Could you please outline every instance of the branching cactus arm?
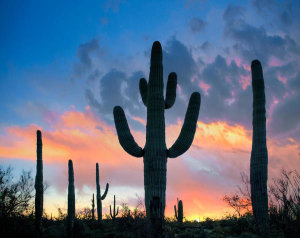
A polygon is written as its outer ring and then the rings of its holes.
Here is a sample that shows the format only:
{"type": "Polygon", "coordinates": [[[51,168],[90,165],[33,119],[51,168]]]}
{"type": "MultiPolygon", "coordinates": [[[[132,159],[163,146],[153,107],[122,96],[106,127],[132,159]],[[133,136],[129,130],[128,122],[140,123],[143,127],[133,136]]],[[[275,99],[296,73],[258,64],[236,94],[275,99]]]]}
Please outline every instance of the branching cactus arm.
{"type": "Polygon", "coordinates": [[[170,158],[175,158],[181,155],[187,151],[191,145],[193,141],[197,125],[197,122],[200,108],[201,100],[200,94],[198,92],[194,92],[191,96],[190,99],[183,126],[180,133],[179,137],[168,151],[167,156],[170,158]]]}
{"type": "Polygon", "coordinates": [[[177,209],[176,210],[176,205],[174,205],[175,218],[178,220],[177,209]]]}
{"type": "Polygon", "coordinates": [[[142,157],[143,155],[143,149],[137,145],[130,131],[126,118],[125,114],[123,110],[120,106],[116,106],[113,112],[114,116],[115,126],[117,131],[119,142],[125,151],[129,154],[136,157],[142,157]]]}
{"type": "Polygon", "coordinates": [[[177,77],[176,73],[173,72],[169,74],[168,79],[166,93],[165,105],[165,109],[169,109],[170,108],[174,105],[176,97],[177,78],[177,77]]]}
{"type": "Polygon", "coordinates": [[[147,98],[148,84],[145,78],[141,78],[139,84],[139,88],[142,100],[145,106],[147,107],[147,98]]]}
{"type": "Polygon", "coordinates": [[[104,200],[105,199],[108,192],[109,186],[108,182],[106,185],[106,188],[104,193],[101,197],[101,200],[104,200]]]}

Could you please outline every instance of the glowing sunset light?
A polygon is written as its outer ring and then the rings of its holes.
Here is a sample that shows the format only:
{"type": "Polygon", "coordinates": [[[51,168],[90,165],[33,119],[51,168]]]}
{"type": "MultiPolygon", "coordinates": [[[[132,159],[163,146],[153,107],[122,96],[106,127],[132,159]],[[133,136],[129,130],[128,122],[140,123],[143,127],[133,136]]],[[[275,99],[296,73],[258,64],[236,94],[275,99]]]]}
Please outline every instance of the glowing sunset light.
{"type": "MultiPolygon", "coordinates": [[[[58,216],[57,208],[67,211],[68,197],[68,160],[72,160],[74,171],[75,198],[76,209],[91,208],[91,199],[96,190],[96,178],[95,165],[99,163],[101,192],[109,182],[107,197],[103,202],[103,214],[108,214],[115,194],[119,208],[124,202],[133,210],[140,200],[144,204],[145,189],[144,180],[144,157],[137,158],[129,155],[121,147],[115,127],[113,111],[117,105],[124,109],[130,130],[137,144],[144,149],[146,142],[147,114],[146,95],[140,92],[149,86],[139,82],[143,77],[149,83],[151,49],[153,42],[160,41],[162,52],[163,93],[158,104],[164,115],[159,123],[150,125],[154,128],[152,134],[158,137],[154,147],[163,135],[158,136],[164,124],[166,141],[158,152],[151,154],[150,164],[174,144],[181,132],[190,97],[194,91],[201,94],[201,104],[198,119],[193,117],[197,126],[195,134],[188,150],[176,158],[168,158],[157,163],[166,162],[166,197],[165,217],[174,217],[174,206],[178,199],[182,200],[184,217],[189,220],[220,219],[235,212],[223,200],[224,195],[233,194],[242,183],[241,172],[249,175],[253,128],[253,96],[251,62],[256,59],[260,61],[263,70],[266,114],[266,136],[268,155],[268,185],[279,176],[282,169],[300,171],[300,53],[299,16],[300,0],[270,1],[248,0],[244,1],[196,0],[172,1],[139,1],[105,0],[76,1],[72,4],[62,1],[53,0],[47,3],[43,1],[1,1],[0,6],[1,11],[0,64],[0,169],[12,166],[15,179],[20,177],[22,170],[31,171],[32,178],[36,176],[37,148],[37,129],[42,131],[43,180],[49,186],[44,195],[44,208],[47,215],[58,216]],[[168,74],[172,72],[177,73],[177,86],[171,81],[172,98],[176,96],[175,104],[169,109],[167,97],[168,74]]],[[[187,130],[195,129],[187,119],[187,130]]],[[[150,184],[162,184],[160,179],[150,184]]],[[[158,95],[152,90],[153,98],[158,95]]],[[[144,156],[146,150],[139,150],[144,156]]],[[[158,188],[164,191],[164,185],[158,188]]],[[[163,173],[157,169],[159,176],[163,173]]]]}

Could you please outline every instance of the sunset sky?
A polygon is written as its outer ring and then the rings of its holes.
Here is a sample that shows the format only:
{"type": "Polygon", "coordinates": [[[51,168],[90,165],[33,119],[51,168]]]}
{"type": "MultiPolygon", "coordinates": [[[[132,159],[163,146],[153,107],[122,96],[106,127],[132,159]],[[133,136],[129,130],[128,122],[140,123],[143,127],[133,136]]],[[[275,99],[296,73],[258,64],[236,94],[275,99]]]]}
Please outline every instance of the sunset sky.
{"type": "Polygon", "coordinates": [[[197,91],[201,93],[202,100],[195,138],[192,146],[186,153],[175,159],[169,159],[167,170],[166,217],[174,216],[173,207],[178,196],[183,202],[184,214],[188,219],[219,218],[231,211],[222,200],[223,195],[233,193],[241,182],[240,172],[249,173],[252,133],[252,95],[250,66],[253,59],[260,59],[264,71],[267,115],[267,138],[269,157],[269,183],[279,174],[281,169],[300,169],[300,0],[251,0],[247,1],[199,0],[141,1],[137,0],[39,1],[5,0],[0,2],[0,162],[2,167],[13,166],[16,178],[23,169],[31,171],[35,177],[36,147],[36,130],[41,129],[43,141],[44,181],[50,186],[45,193],[44,206],[48,214],[56,214],[58,207],[67,209],[67,165],[70,157],[74,164],[77,209],[90,206],[95,187],[95,163],[100,163],[100,184],[103,193],[106,183],[111,184],[107,197],[103,202],[104,213],[108,213],[115,194],[118,204],[127,203],[132,207],[136,206],[139,198],[144,198],[143,177],[143,159],[131,157],[120,147],[113,121],[113,107],[120,104],[124,109],[133,135],[141,148],[145,143],[146,110],[139,94],[139,78],[144,77],[148,80],[151,45],[156,39],[162,43],[165,85],[168,74],[173,71],[178,75],[177,97],[174,106],[165,112],[166,124],[166,143],[169,148],[178,137],[191,93],[197,91]]]}

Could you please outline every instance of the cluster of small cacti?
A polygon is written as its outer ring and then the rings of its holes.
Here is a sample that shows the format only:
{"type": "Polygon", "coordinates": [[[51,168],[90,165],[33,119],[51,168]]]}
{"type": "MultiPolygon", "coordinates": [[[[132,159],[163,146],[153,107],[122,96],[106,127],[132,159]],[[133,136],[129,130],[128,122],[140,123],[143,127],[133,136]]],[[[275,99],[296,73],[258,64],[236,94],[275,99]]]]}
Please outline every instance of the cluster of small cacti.
{"type": "Polygon", "coordinates": [[[183,221],[183,205],[182,200],[179,200],[179,202],[177,198],[177,208],[176,210],[176,205],[174,205],[175,218],[176,218],[178,222],[182,223],[183,221]]]}
{"type": "MultiPolygon", "coordinates": [[[[171,108],[175,102],[176,96],[177,77],[175,73],[169,74],[165,100],[163,94],[163,82],[162,49],[159,42],[154,42],[151,53],[151,59],[149,83],[143,77],[140,81],[139,87],[142,100],[147,109],[146,143],[144,148],[139,147],[132,136],[123,110],[120,106],[116,106],[113,111],[115,124],[119,141],[124,150],[131,155],[137,157],[144,157],[144,181],[145,197],[146,215],[153,223],[164,219],[165,202],[167,158],[174,158],[179,156],[186,152],[191,145],[195,134],[200,107],[200,93],[194,92],[191,96],[182,129],[178,138],[168,150],[165,141],[165,120],[164,115],[165,109],[171,108]]],[[[252,200],[253,212],[257,225],[257,233],[262,236],[269,237],[268,216],[267,179],[268,163],[268,156],[266,142],[266,124],[264,83],[262,69],[260,62],[256,60],[251,64],[252,76],[253,100],[253,139],[250,166],[251,200],[252,200]]],[[[43,198],[43,173],[42,150],[42,136],[39,130],[37,132],[37,169],[35,181],[35,216],[36,229],[39,235],[42,230],[43,198]]],[[[68,166],[68,206],[67,225],[68,235],[72,237],[75,219],[75,193],[73,163],[69,159],[68,166]]],[[[96,188],[97,212],[98,220],[102,221],[102,200],[104,200],[108,192],[109,184],[106,184],[105,191],[101,197],[99,170],[99,166],[96,162],[96,188]]],[[[177,201],[177,210],[174,205],[175,216],[178,222],[183,222],[183,205],[181,200],[177,201]]],[[[116,210],[115,194],[113,208],[110,205],[110,218],[115,219],[119,211],[119,206],[116,210]]],[[[95,201],[93,193],[92,206],[92,219],[94,220],[95,201]]]]}

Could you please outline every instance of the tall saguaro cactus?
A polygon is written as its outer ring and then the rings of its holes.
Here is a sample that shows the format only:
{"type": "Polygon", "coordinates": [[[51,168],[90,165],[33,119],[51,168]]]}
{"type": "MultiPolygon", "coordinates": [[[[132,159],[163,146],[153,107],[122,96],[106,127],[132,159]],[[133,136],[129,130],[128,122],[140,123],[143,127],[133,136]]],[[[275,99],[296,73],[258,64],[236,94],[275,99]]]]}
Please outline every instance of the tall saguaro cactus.
{"type": "Polygon", "coordinates": [[[251,195],[253,213],[256,221],[257,231],[258,234],[263,237],[269,237],[268,208],[267,180],[268,176],[268,154],[266,142],[266,121],[265,98],[264,84],[263,73],[261,65],[258,60],[254,60],[251,65],[252,77],[253,103],[253,127],[252,148],[250,164],[250,173],[251,195]]]}
{"type": "Polygon", "coordinates": [[[146,142],[144,149],[138,146],[131,134],[123,109],[119,106],[114,107],[114,119],[119,141],[124,150],[131,155],[137,157],[143,157],[144,167],[144,177],[145,201],[147,217],[150,217],[150,202],[155,198],[159,198],[161,206],[159,210],[160,217],[164,218],[165,202],[166,178],[167,158],[175,158],[181,155],[188,150],[192,143],[196,129],[200,106],[200,93],[194,92],[191,96],[188,107],[183,126],[180,133],[179,137],[171,147],[167,149],[165,141],[165,120],[164,115],[165,109],[171,108],[175,102],[176,96],[177,77],[176,73],[169,73],[165,100],[163,93],[164,86],[163,79],[162,50],[160,42],[156,41],[152,45],[149,83],[144,78],[140,79],[139,87],[142,100],[147,109],[146,142]]]}
{"type": "Polygon", "coordinates": [[[67,223],[67,227],[68,237],[72,237],[73,235],[73,231],[75,219],[75,195],[74,176],[73,165],[72,160],[69,160],[68,163],[68,208],[67,223]]]}
{"type": "Polygon", "coordinates": [[[99,166],[97,162],[96,164],[96,181],[97,197],[97,209],[98,221],[101,221],[102,219],[102,200],[104,200],[105,199],[109,188],[109,184],[107,182],[106,187],[104,194],[101,196],[100,184],[99,179],[100,181],[99,170],[99,166]]]}
{"type": "Polygon", "coordinates": [[[35,197],[35,217],[36,229],[39,235],[39,233],[41,233],[42,228],[42,224],[43,204],[43,170],[42,151],[42,134],[40,130],[37,130],[37,151],[36,149],[37,155],[36,175],[35,180],[35,188],[36,192],[35,197]]]}
{"type": "Polygon", "coordinates": [[[182,223],[183,221],[183,205],[182,200],[179,200],[179,202],[177,198],[178,209],[176,211],[176,205],[174,205],[174,208],[175,216],[178,222],[182,223]]]}

